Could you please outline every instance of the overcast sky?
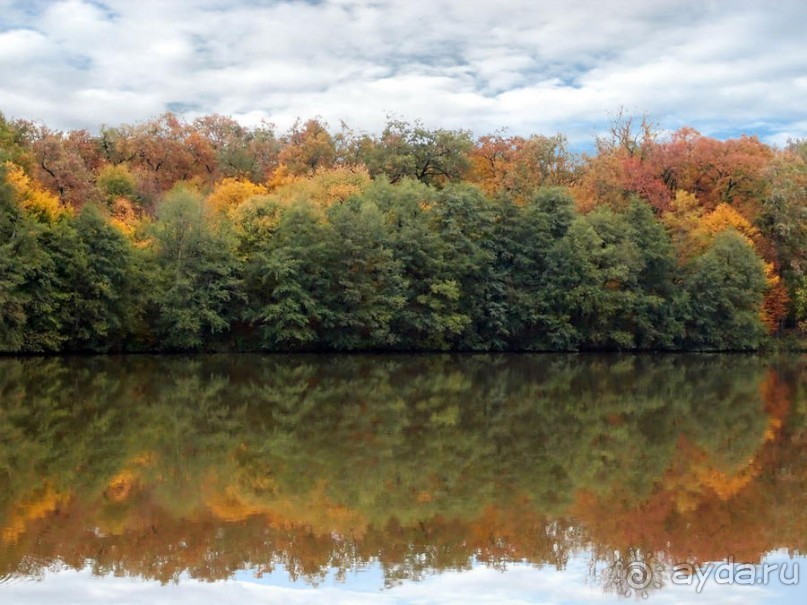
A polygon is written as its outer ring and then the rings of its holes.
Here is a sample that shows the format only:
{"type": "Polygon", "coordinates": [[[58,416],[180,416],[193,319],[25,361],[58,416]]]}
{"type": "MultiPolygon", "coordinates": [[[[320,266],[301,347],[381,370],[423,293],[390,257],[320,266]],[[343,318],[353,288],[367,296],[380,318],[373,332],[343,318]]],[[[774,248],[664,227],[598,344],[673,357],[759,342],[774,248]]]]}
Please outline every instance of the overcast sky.
{"type": "Polygon", "coordinates": [[[57,128],[90,128],[144,120],[170,110],[190,117],[213,112],[229,115],[248,125],[266,119],[284,130],[298,117],[320,116],[337,128],[341,119],[354,129],[379,132],[388,113],[409,120],[419,118],[429,127],[468,128],[479,134],[505,127],[512,134],[565,132],[575,145],[590,141],[621,105],[631,113],[648,113],[664,130],[691,124],[705,134],[725,137],[749,132],[776,144],[807,135],[807,0],[335,0],[282,2],[271,0],[0,0],[0,110],[8,117],[35,119],[57,128]]]}
{"type": "MultiPolygon", "coordinates": [[[[215,583],[193,580],[184,574],[177,584],[161,585],[157,582],[108,575],[102,578],[93,577],[89,568],[82,571],[46,572],[40,582],[23,582],[13,578],[6,584],[0,583],[0,596],[18,605],[177,605],[242,605],[246,603],[301,605],[328,603],[332,605],[421,605],[425,603],[437,605],[629,605],[646,602],[642,599],[603,591],[602,587],[589,580],[588,556],[575,554],[562,572],[548,566],[539,569],[526,564],[512,563],[504,573],[479,564],[463,572],[449,571],[431,576],[420,582],[406,581],[393,589],[379,590],[383,584],[378,566],[373,566],[369,577],[360,578],[362,572],[348,574],[345,582],[328,582],[315,589],[302,582],[293,583],[274,574],[258,579],[251,573],[237,573],[238,579],[215,583]]],[[[767,605],[802,605],[807,595],[807,582],[784,586],[778,580],[779,571],[774,571],[766,585],[743,585],[716,581],[706,573],[699,593],[695,581],[690,585],[674,585],[668,580],[663,588],[650,592],[647,602],[656,605],[767,605]]],[[[779,552],[765,558],[766,562],[786,562],[785,578],[792,578],[797,568],[784,552],[779,552]]]]}

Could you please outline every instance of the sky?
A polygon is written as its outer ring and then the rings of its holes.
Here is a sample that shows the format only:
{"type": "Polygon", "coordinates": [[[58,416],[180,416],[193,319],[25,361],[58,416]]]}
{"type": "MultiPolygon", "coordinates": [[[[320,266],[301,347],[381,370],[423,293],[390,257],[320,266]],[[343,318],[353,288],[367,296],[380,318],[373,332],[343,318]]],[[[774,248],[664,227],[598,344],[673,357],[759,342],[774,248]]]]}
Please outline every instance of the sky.
{"type": "Polygon", "coordinates": [[[725,138],[747,133],[776,145],[807,134],[807,43],[804,36],[807,2],[802,0],[173,0],[0,0],[0,110],[6,117],[38,120],[61,130],[140,122],[172,110],[189,118],[211,113],[226,114],[249,126],[266,119],[283,132],[298,118],[320,117],[336,130],[342,121],[355,130],[379,133],[389,115],[411,121],[419,119],[429,128],[468,129],[479,135],[502,129],[516,135],[565,133],[573,145],[585,144],[604,130],[620,108],[633,115],[648,114],[663,132],[688,125],[707,135],[725,138]]]}
{"type": "MultiPolygon", "coordinates": [[[[512,564],[504,572],[480,565],[461,572],[445,572],[430,576],[419,582],[408,581],[390,589],[382,589],[380,572],[369,571],[369,577],[358,580],[350,574],[345,582],[329,582],[317,588],[301,583],[292,583],[273,574],[259,579],[242,572],[233,580],[213,583],[195,580],[183,575],[177,583],[162,585],[157,582],[114,576],[93,577],[90,568],[79,571],[47,571],[41,581],[12,581],[0,584],[0,597],[20,605],[89,605],[114,603],[118,605],[174,605],[179,604],[210,605],[256,603],[295,605],[313,605],[324,602],[334,605],[508,605],[613,605],[646,602],[656,605],[765,605],[802,605],[807,595],[807,584],[799,577],[799,583],[784,585],[776,581],[776,573],[768,584],[760,585],[719,584],[709,579],[698,592],[694,586],[668,584],[660,589],[649,592],[646,600],[635,595],[625,596],[603,591],[601,587],[588,581],[588,560],[584,554],[572,558],[563,572],[550,567],[537,568],[526,564],[512,564]]],[[[775,553],[764,560],[788,565],[787,578],[793,577],[794,562],[783,553],[775,553]]]]}

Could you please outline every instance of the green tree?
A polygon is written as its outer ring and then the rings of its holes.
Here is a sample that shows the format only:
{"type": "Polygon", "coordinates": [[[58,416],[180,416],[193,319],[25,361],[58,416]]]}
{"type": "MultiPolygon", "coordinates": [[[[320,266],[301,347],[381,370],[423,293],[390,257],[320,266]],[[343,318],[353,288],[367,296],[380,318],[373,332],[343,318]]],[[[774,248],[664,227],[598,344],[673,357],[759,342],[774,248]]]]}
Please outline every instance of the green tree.
{"type": "Polygon", "coordinates": [[[179,187],[171,191],[162,201],[152,231],[155,242],[156,261],[160,271],[159,284],[151,299],[156,310],[155,325],[161,349],[197,349],[209,344],[208,340],[215,335],[228,331],[232,320],[238,313],[239,283],[239,262],[235,254],[235,239],[228,223],[219,217],[219,223],[213,223],[201,195],[190,189],[179,187]]]}
{"type": "Polygon", "coordinates": [[[127,167],[124,164],[112,165],[111,164],[104,167],[99,173],[96,180],[96,184],[103,194],[109,203],[119,197],[132,198],[136,195],[137,182],[135,178],[127,167]]]}
{"type": "Polygon", "coordinates": [[[271,350],[291,350],[315,348],[320,344],[321,324],[330,318],[333,310],[324,305],[322,298],[331,277],[327,274],[326,233],[328,229],[313,205],[301,202],[284,209],[270,198],[262,197],[248,202],[239,209],[237,218],[240,236],[240,252],[245,261],[245,289],[247,301],[242,318],[259,333],[258,341],[260,348],[271,350]]]}
{"type": "Polygon", "coordinates": [[[23,125],[18,122],[8,122],[2,112],[0,112],[0,165],[8,161],[27,168],[29,168],[33,160],[32,154],[26,143],[26,133],[23,125]]]}
{"type": "Polygon", "coordinates": [[[441,186],[461,179],[470,166],[468,155],[473,146],[470,132],[461,130],[454,131],[442,129],[430,130],[426,128],[419,122],[411,124],[401,120],[390,119],[379,139],[371,146],[366,146],[362,152],[364,161],[373,176],[386,175],[390,182],[395,183],[407,177],[413,178],[427,184],[441,186]]]}
{"type": "Polygon", "coordinates": [[[331,280],[323,303],[333,312],[324,325],[323,341],[326,346],[336,349],[367,349],[391,347],[398,343],[398,336],[393,330],[394,318],[406,301],[403,291],[403,281],[400,262],[394,258],[392,249],[388,243],[388,235],[383,214],[373,202],[358,197],[330,207],[327,214],[331,228],[328,232],[327,267],[331,280]]]}
{"type": "Polygon", "coordinates": [[[624,348],[673,347],[679,329],[676,317],[678,306],[673,295],[673,284],[675,263],[671,244],[668,237],[646,203],[634,199],[624,211],[618,212],[602,207],[573,221],[566,235],[552,251],[548,277],[551,305],[559,317],[565,318],[566,328],[561,331],[570,337],[568,343],[588,347],[624,348]]]}
{"type": "Polygon", "coordinates": [[[493,202],[485,197],[479,189],[467,184],[448,185],[440,191],[434,205],[432,214],[433,228],[445,246],[445,271],[440,280],[458,284],[460,290],[459,313],[470,318],[457,343],[460,348],[477,350],[506,348],[510,334],[508,328],[508,312],[505,278],[502,268],[496,264],[496,252],[494,236],[496,230],[497,210],[493,202]]]}
{"type": "Polygon", "coordinates": [[[70,349],[100,351],[121,347],[123,338],[131,321],[127,314],[129,308],[126,293],[133,279],[131,245],[119,231],[110,225],[99,209],[93,206],[85,206],[74,222],[74,234],[63,240],[61,250],[63,281],[68,294],[65,304],[64,328],[67,341],[64,346],[70,349]]]}
{"type": "Polygon", "coordinates": [[[701,349],[753,349],[759,347],[765,335],[765,330],[760,317],[760,312],[765,284],[764,264],[745,239],[735,231],[727,230],[717,235],[708,249],[687,266],[684,286],[689,297],[689,312],[686,325],[686,341],[688,346],[701,349]]]}
{"type": "Polygon", "coordinates": [[[539,350],[564,349],[570,346],[569,328],[559,310],[553,307],[552,299],[558,295],[557,286],[549,272],[549,253],[565,235],[575,216],[573,200],[566,190],[557,187],[540,189],[524,206],[519,206],[508,199],[503,200],[499,206],[500,216],[497,221],[496,247],[498,272],[506,277],[510,342],[515,349],[539,350]]]}
{"type": "Polygon", "coordinates": [[[27,278],[22,263],[23,257],[32,262],[37,255],[36,242],[30,232],[30,226],[26,224],[19,208],[16,206],[12,189],[5,181],[5,167],[0,163],[0,351],[13,352],[22,350],[24,342],[24,328],[26,321],[26,298],[21,290],[27,278]]]}
{"type": "Polygon", "coordinates": [[[455,345],[458,337],[470,322],[470,318],[460,310],[461,293],[459,283],[450,273],[448,246],[434,226],[434,207],[437,195],[433,189],[413,179],[405,179],[394,186],[384,178],[375,179],[370,189],[363,194],[362,198],[373,202],[383,213],[387,231],[386,244],[396,262],[400,264],[401,281],[399,285],[404,302],[396,311],[392,320],[392,329],[398,337],[397,347],[404,349],[444,350],[455,345]]]}
{"type": "Polygon", "coordinates": [[[793,141],[783,153],[771,163],[766,174],[770,185],[767,196],[762,200],[759,214],[755,222],[761,233],[772,245],[766,256],[766,260],[772,260],[788,290],[793,306],[791,310],[791,321],[796,324],[807,322],[807,315],[796,302],[799,296],[799,287],[807,274],[807,201],[807,141],[793,141]]]}
{"type": "Polygon", "coordinates": [[[52,221],[45,215],[37,212],[30,214],[20,206],[14,193],[5,180],[5,168],[0,164],[0,350],[8,352],[41,352],[59,350],[64,340],[62,322],[64,317],[63,306],[65,298],[64,287],[59,275],[54,255],[59,252],[70,229],[65,219],[52,221]]]}

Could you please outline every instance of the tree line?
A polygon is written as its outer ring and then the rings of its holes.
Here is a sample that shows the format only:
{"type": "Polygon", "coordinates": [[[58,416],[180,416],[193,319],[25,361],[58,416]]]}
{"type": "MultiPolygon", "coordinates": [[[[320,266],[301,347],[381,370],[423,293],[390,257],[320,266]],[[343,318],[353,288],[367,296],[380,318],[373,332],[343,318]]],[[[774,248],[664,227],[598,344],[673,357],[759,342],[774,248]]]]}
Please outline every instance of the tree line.
{"type": "Polygon", "coordinates": [[[773,335],[798,333],[807,327],[807,143],[801,140],[776,150],[751,137],[719,142],[687,128],[662,138],[648,123],[620,117],[592,154],[573,154],[563,136],[509,137],[500,132],[474,139],[469,131],[435,130],[391,118],[380,135],[330,130],[319,120],[300,122],[280,136],[269,123],[248,129],[229,118],[213,115],[187,122],[169,114],[148,122],[99,130],[60,132],[35,123],[0,118],[0,352],[258,350],[413,350],[758,349],[773,335]]]}

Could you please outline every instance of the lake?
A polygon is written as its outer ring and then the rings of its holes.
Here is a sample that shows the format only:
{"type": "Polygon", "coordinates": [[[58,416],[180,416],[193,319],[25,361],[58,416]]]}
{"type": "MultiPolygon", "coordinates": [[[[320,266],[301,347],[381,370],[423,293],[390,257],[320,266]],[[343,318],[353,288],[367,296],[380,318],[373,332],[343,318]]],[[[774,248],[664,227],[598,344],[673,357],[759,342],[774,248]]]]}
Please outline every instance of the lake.
{"type": "Polygon", "coordinates": [[[647,597],[656,603],[807,603],[807,486],[807,356],[710,355],[495,355],[250,355],[0,358],[0,601],[4,603],[539,603],[595,603],[647,597]]]}

